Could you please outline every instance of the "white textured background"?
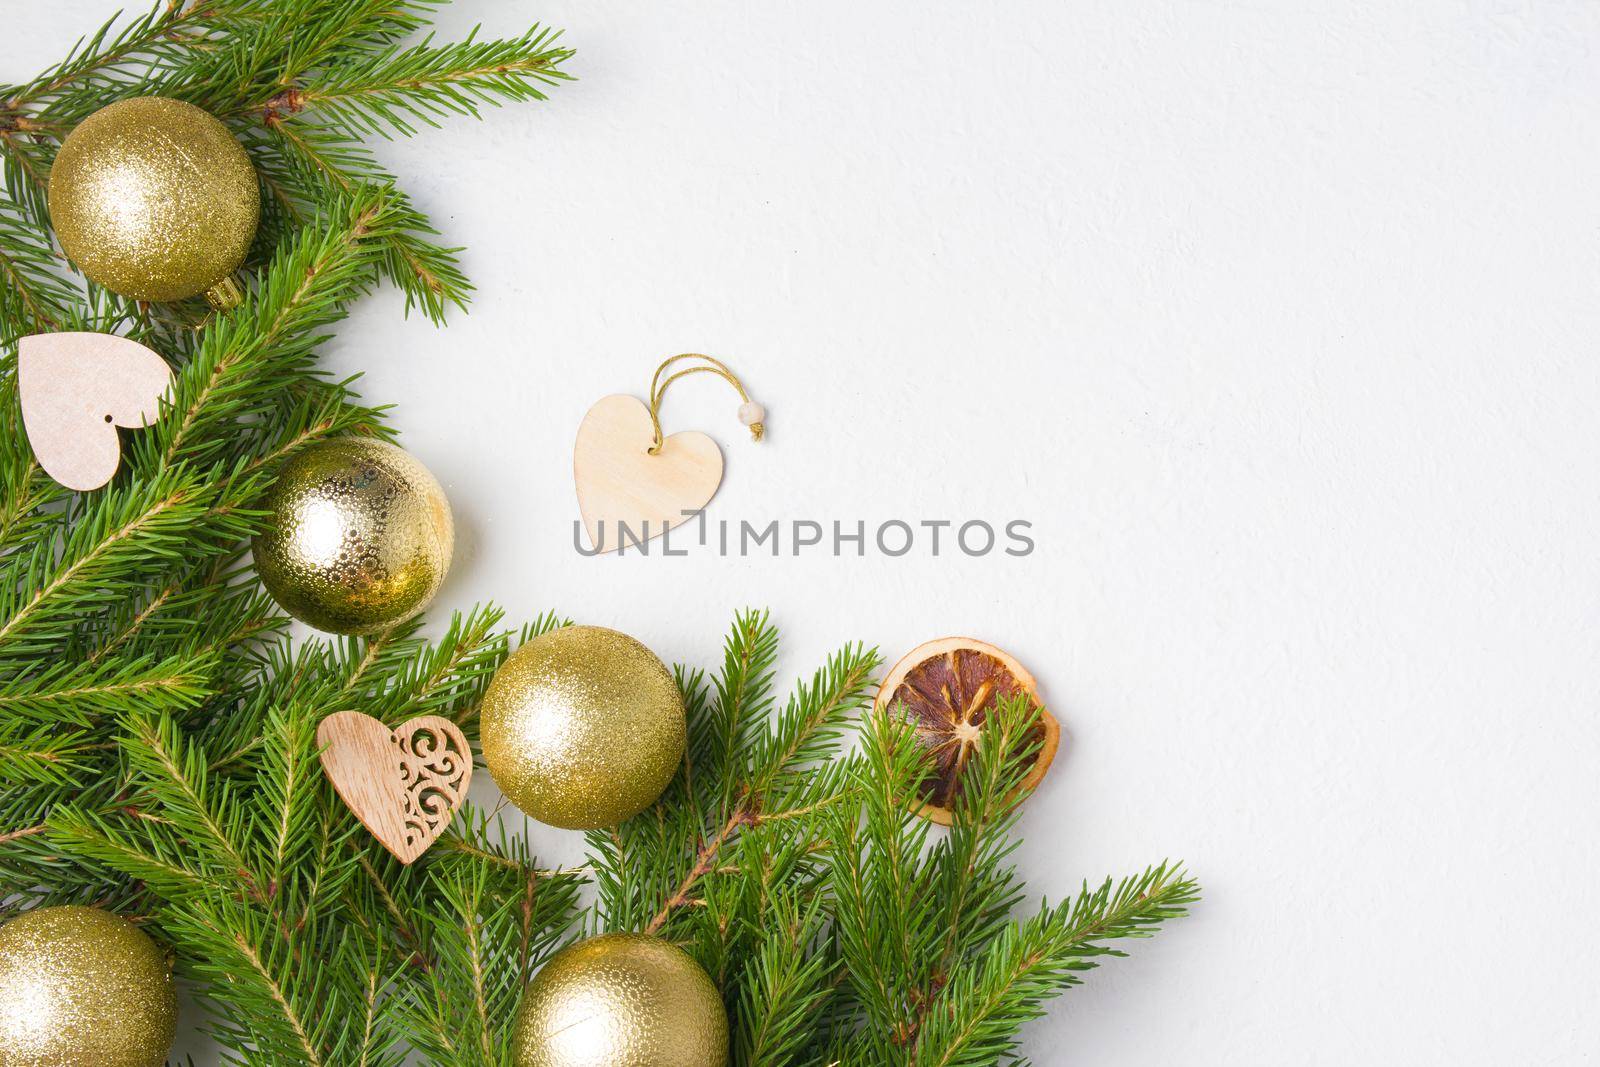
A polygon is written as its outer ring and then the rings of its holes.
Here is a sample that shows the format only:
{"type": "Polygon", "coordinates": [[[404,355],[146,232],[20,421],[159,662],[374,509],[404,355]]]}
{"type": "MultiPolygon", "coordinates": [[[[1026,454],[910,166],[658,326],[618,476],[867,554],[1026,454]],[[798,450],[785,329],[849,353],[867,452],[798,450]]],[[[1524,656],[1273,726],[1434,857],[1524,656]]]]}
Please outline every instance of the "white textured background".
{"type": "MultiPolygon", "coordinates": [[[[1596,1058],[1600,573],[1596,410],[1600,405],[1600,5],[1584,2],[1241,2],[785,3],[460,0],[443,25],[511,33],[538,18],[567,28],[581,79],[548,105],[519,107],[380,151],[466,256],[480,299],[445,331],[403,319],[392,292],[363,304],[329,355],[336,372],[366,371],[366,396],[395,404],[405,440],[449,488],[463,536],[442,608],[493,598],[519,619],[547,608],[633,632],[666,658],[710,664],[736,607],[769,604],[785,630],[788,678],[848,638],[879,644],[890,658],[929,637],[967,631],[1008,647],[1036,671],[1070,734],[1069,749],[1028,808],[1020,863],[1039,894],[1171,856],[1187,859],[1208,890],[1200,912],[1068,996],[1030,1033],[1038,1064],[1575,1064],[1596,1058]],[[571,546],[570,441],[587,404],[610,391],[642,392],[659,357],[686,348],[726,356],[772,412],[769,442],[750,445],[720,384],[707,379],[674,388],[667,428],[711,431],[729,458],[715,518],[1032,518],[1039,548],[1031,558],[578,559],[571,546]]],[[[0,79],[28,76],[116,5],[103,0],[8,5],[0,79]]],[[[576,859],[571,837],[535,827],[541,852],[576,859]]]]}

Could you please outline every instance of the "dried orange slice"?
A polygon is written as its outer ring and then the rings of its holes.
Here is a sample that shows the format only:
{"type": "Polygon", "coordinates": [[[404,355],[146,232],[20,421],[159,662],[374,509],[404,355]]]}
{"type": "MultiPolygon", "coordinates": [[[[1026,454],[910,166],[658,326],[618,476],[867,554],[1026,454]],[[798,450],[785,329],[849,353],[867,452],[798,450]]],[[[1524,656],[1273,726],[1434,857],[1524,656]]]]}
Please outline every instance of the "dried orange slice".
{"type": "Polygon", "coordinates": [[[875,702],[878,710],[902,705],[920,743],[933,752],[933,770],[922,783],[918,813],[944,826],[952,824],[954,803],[961,789],[961,776],[983,732],[988,715],[1000,700],[1025,694],[1041,711],[1026,743],[1039,745],[1031,768],[1019,788],[1028,792],[1044,777],[1059,747],[1060,729],[1057,720],[1041,706],[1034,677],[1006,652],[986,642],[964,637],[950,637],[925,643],[904,656],[885,677],[875,702]]]}

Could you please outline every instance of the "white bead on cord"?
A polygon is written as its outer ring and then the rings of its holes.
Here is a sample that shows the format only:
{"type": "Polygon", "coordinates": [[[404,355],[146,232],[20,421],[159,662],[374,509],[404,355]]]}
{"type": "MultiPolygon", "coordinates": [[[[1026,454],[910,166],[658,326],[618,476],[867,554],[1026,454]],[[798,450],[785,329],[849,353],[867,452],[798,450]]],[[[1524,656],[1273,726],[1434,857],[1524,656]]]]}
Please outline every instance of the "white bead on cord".
{"type": "Polygon", "coordinates": [[[760,441],[764,438],[766,413],[764,407],[760,403],[748,400],[738,408],[738,417],[741,423],[749,428],[754,441],[760,441]]]}

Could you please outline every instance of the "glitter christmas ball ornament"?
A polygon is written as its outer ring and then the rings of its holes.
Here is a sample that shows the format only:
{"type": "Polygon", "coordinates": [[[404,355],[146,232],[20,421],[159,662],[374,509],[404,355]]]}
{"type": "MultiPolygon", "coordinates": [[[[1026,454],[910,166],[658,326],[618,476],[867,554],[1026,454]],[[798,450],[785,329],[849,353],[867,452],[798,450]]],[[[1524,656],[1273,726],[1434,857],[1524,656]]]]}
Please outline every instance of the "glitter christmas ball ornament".
{"type": "Polygon", "coordinates": [[[723,1001],[712,979],[686,952],[659,938],[634,934],[608,934],[578,942],[553,956],[527,987],[513,1034],[513,1063],[518,1067],[725,1067],[729,1057],[729,1025],[723,1001]]]}
{"type": "Polygon", "coordinates": [[[566,829],[592,829],[614,825],[642,811],[657,799],[673,777],[683,757],[686,741],[686,717],[682,697],[670,672],[648,648],[627,635],[602,627],[571,626],[541,635],[515,652],[495,674],[482,705],[481,742],[487,767],[505,795],[532,818],[566,829]]]}
{"type": "Polygon", "coordinates": [[[0,927],[0,1067],[58,1067],[69,1064],[99,1067],[162,1067],[176,1032],[177,998],[166,956],[141,930],[118,916],[91,907],[64,906],[32,909],[0,927]]]}
{"type": "Polygon", "coordinates": [[[67,135],[53,165],[47,194],[51,219],[63,252],[89,279],[124,296],[147,301],[172,301],[204,293],[215,307],[237,304],[240,292],[232,276],[247,254],[259,224],[260,196],[256,175],[246,152],[223,123],[197,106],[159,96],[121,100],[92,114],[67,135]]]}
{"type": "Polygon", "coordinates": [[[320,630],[342,634],[369,634],[413,617],[432,600],[447,573],[453,550],[453,523],[449,504],[439,483],[424,466],[400,448],[373,438],[337,438],[307,446],[286,464],[263,502],[270,515],[268,528],[254,540],[254,561],[265,587],[286,612],[320,630]]]}

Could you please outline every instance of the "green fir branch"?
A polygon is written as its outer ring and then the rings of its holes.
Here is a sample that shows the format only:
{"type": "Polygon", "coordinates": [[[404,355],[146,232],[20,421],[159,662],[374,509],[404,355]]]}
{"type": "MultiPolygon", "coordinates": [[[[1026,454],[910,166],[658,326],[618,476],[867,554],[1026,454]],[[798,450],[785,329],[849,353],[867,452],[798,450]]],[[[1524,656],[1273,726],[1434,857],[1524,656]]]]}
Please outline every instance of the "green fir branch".
{"type": "Polygon", "coordinates": [[[169,409],[142,439],[134,457],[148,467],[182,462],[217,463],[252,422],[274,412],[286,377],[296,379],[314,372],[313,350],[326,336],[322,331],[342,317],[348,302],[368,291],[374,282],[373,249],[393,223],[383,189],[365,188],[332,202],[320,225],[303,230],[298,239],[280,251],[247,305],[209,325],[169,391],[169,409]]]}
{"type": "Polygon", "coordinates": [[[284,91],[266,106],[270,113],[314,111],[353,135],[415,135],[415,122],[436,128],[445,116],[462,115],[480,119],[482,106],[547,99],[544,90],[570,78],[560,67],[574,55],[571,49],[555,46],[560,33],[536,25],[518,39],[478,41],[474,35],[461,42],[435,47],[430,41],[403,49],[394,46],[334,70],[319,71],[304,84],[284,91]]]}
{"type": "Polygon", "coordinates": [[[21,784],[72,785],[87,768],[97,747],[93,737],[87,730],[65,728],[54,722],[42,723],[0,719],[0,781],[7,790],[21,784]]]}
{"type": "Polygon", "coordinates": [[[76,89],[93,89],[100,92],[140,85],[152,71],[182,63],[189,45],[204,39],[212,26],[218,26],[237,5],[217,0],[161,0],[147,13],[118,28],[120,13],[103,24],[96,32],[78,40],[65,58],[22,86],[3,90],[6,113],[14,113],[76,89]]]}
{"type": "Polygon", "coordinates": [[[211,694],[216,665],[214,655],[177,656],[160,659],[148,655],[130,658],[115,658],[99,663],[64,662],[55,664],[39,673],[0,681],[0,719],[15,717],[42,723],[75,723],[88,726],[100,717],[144,711],[180,713],[199,704],[211,694]]]}
{"type": "Polygon", "coordinates": [[[241,513],[211,507],[213,490],[207,479],[180,467],[156,473],[145,480],[105,489],[92,505],[79,508],[59,548],[48,541],[8,559],[0,588],[0,661],[38,658],[71,639],[74,627],[112,601],[136,595],[147,583],[144,567],[181,557],[198,546],[236,543],[251,531],[241,513]]]}
{"type": "MultiPolygon", "coordinates": [[[[308,206],[368,185],[392,186],[395,178],[382,168],[356,138],[335,126],[320,124],[306,117],[294,118],[269,114],[264,136],[253,142],[257,166],[270,191],[286,211],[301,212],[308,206]]],[[[473,288],[461,270],[456,249],[443,247],[433,242],[438,230],[400,194],[393,193],[389,207],[395,224],[384,237],[383,274],[406,295],[408,311],[415,306],[434,323],[441,322],[449,306],[464,308],[473,288]]]]}
{"type": "Polygon", "coordinates": [[[1085,887],[1076,899],[1001,930],[983,956],[956,971],[928,1013],[914,1043],[911,1062],[921,1067],[974,1067],[995,1063],[998,1056],[1012,1051],[1021,1025],[1043,1014],[1043,1002],[1081,980],[1080,973],[1098,966],[1100,957],[1125,955],[1104,942],[1150,936],[1161,924],[1183,916],[1198,899],[1198,887],[1181,869],[1162,865],[1114,883],[1109,878],[1094,891],[1085,887]]]}
{"type": "Polygon", "coordinates": [[[60,329],[74,317],[72,309],[82,298],[82,293],[61,276],[62,263],[48,239],[38,232],[16,201],[0,197],[0,342],[11,344],[22,334],[60,329]]]}

